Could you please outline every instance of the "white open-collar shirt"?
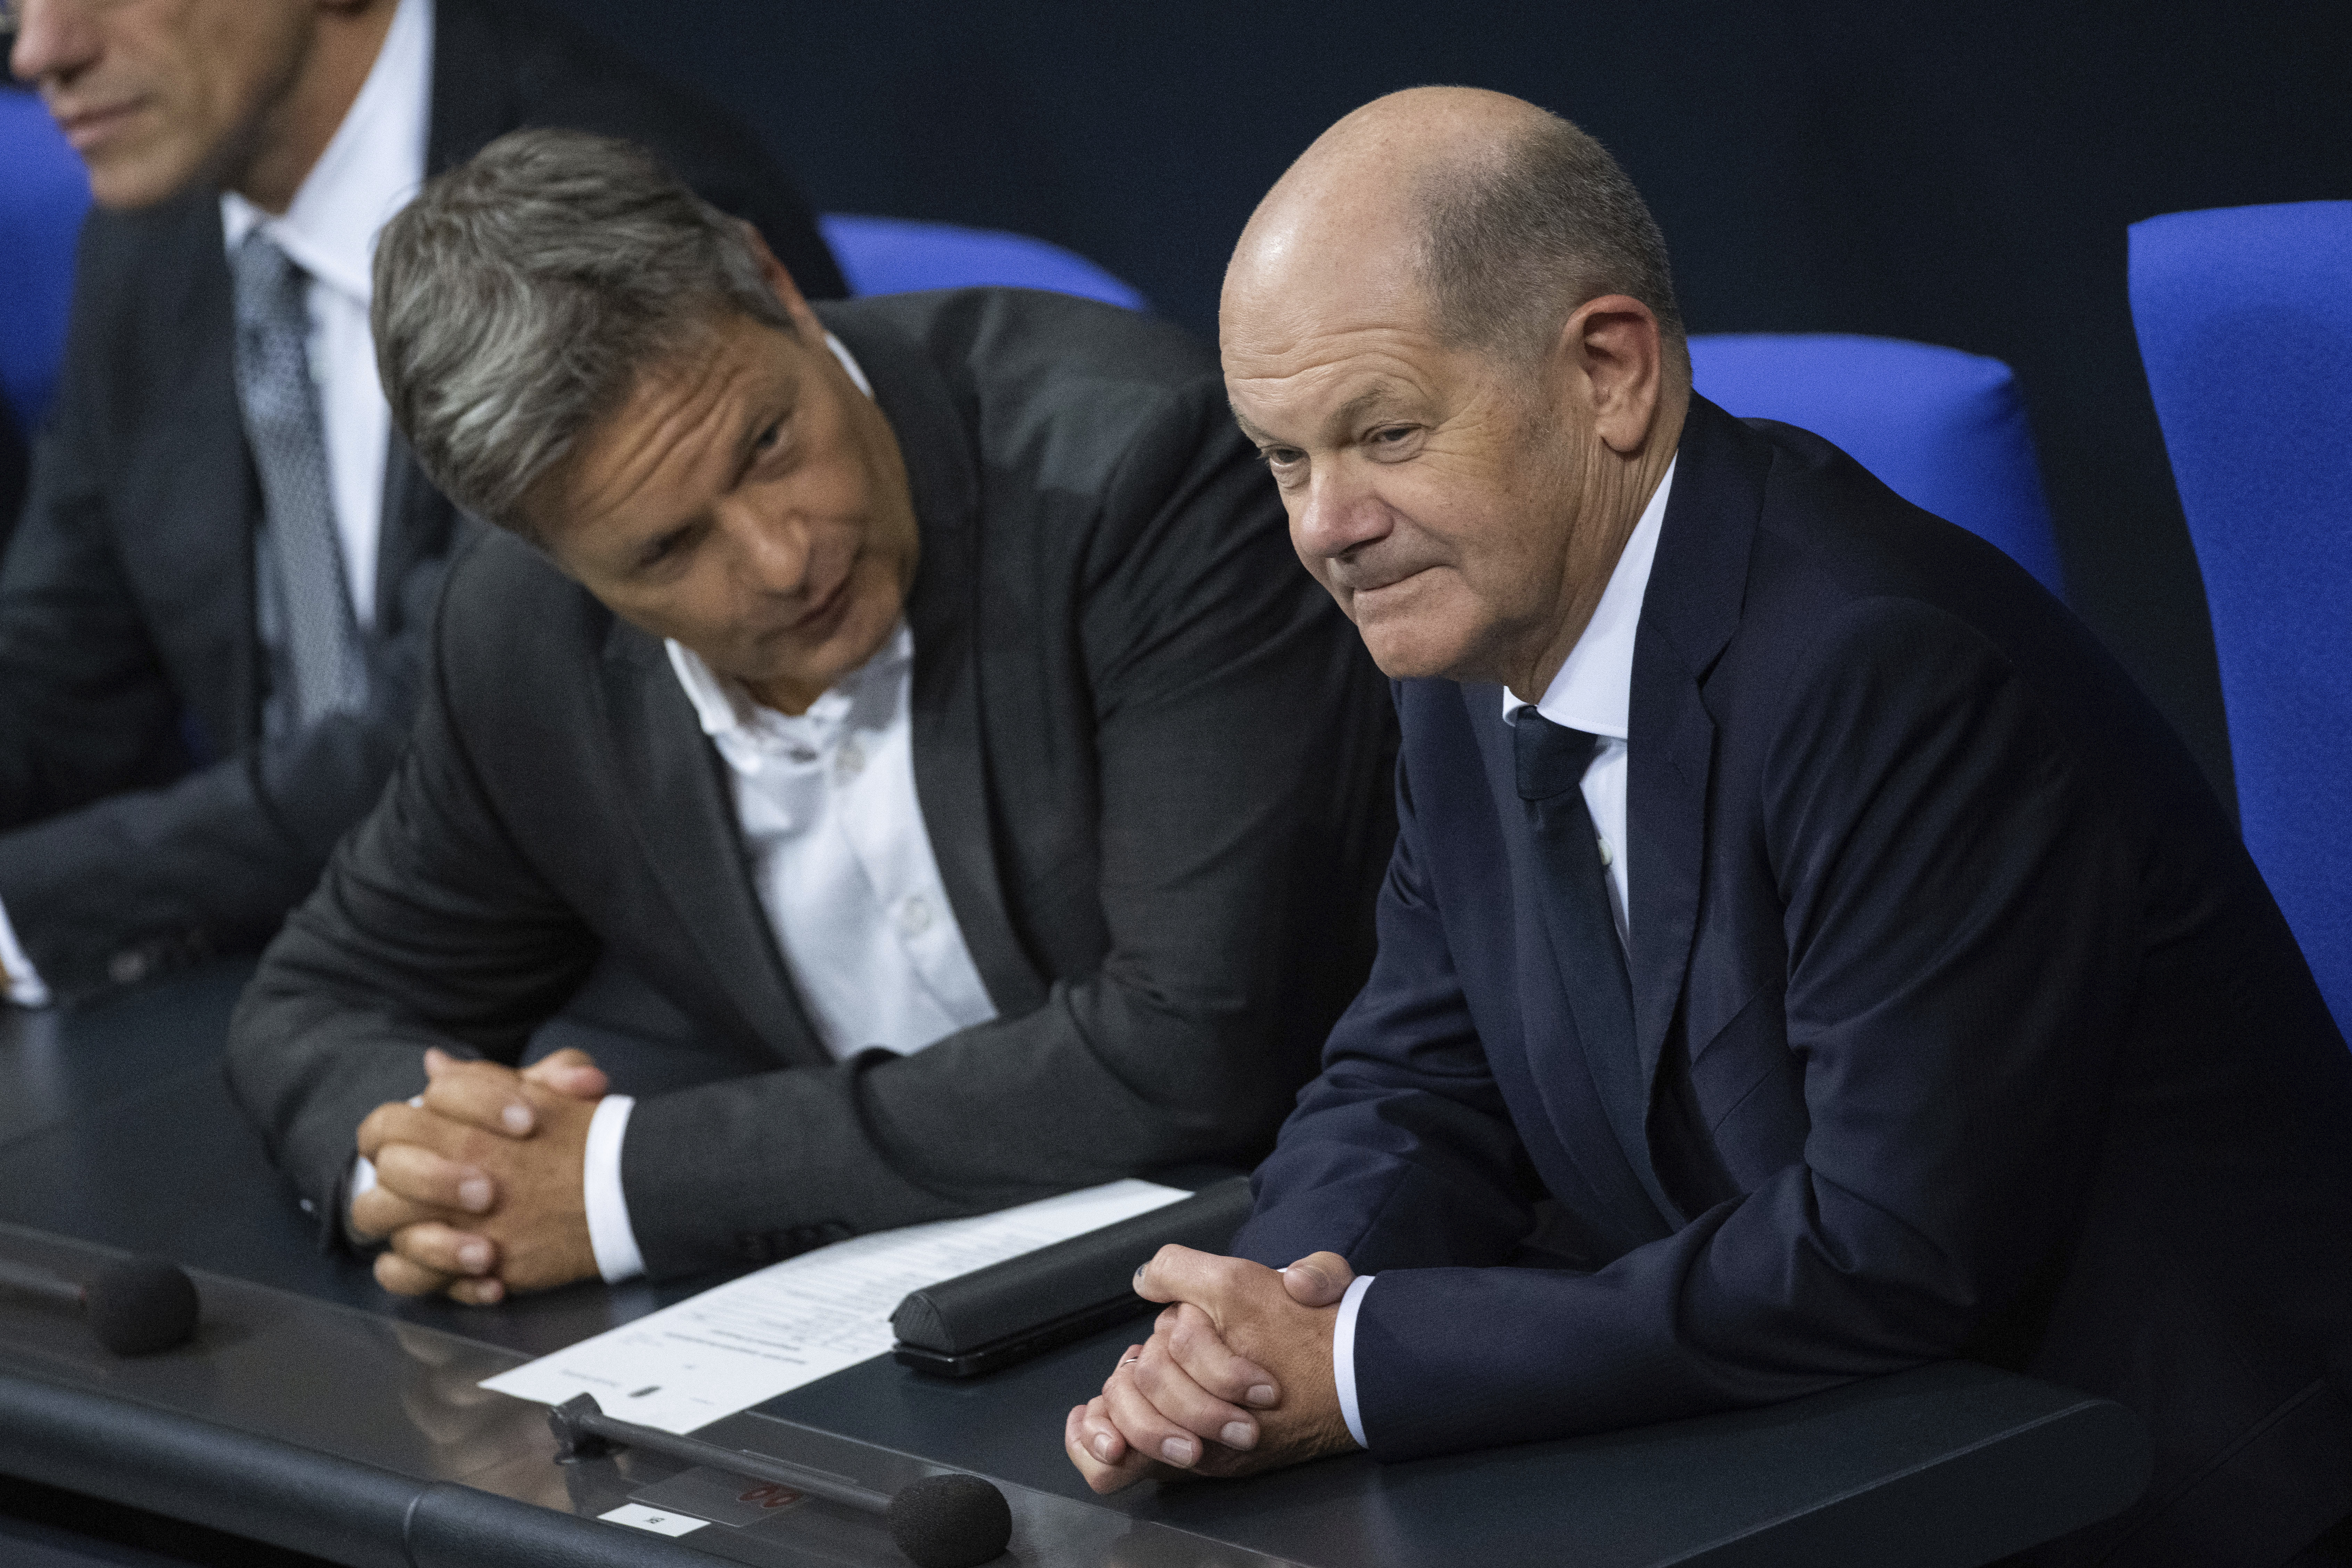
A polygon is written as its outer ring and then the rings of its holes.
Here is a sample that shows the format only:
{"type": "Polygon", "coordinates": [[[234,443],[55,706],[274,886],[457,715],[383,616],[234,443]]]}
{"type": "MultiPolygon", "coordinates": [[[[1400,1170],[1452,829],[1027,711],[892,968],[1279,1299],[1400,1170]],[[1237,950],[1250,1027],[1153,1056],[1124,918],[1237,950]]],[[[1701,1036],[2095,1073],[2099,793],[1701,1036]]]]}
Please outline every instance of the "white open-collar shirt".
{"type": "MultiPolygon", "coordinates": [[[[1592,617],[1535,707],[1544,718],[1600,738],[1580,785],[1602,849],[1615,921],[1621,940],[1630,943],[1630,868],[1626,847],[1626,790],[1630,700],[1636,632],[1672,484],[1675,463],[1671,461],[1622,549],[1592,617]]],[[[1360,1275],[1346,1291],[1334,1326],[1333,1364],[1338,1394],[1349,1434],[1360,1446],[1368,1447],[1359,1405],[1353,1340],[1361,1302],[1375,1277],[1360,1275]]],[[[1530,705],[1506,689],[1502,700],[1505,721],[1516,723],[1517,712],[1530,705]]]]}

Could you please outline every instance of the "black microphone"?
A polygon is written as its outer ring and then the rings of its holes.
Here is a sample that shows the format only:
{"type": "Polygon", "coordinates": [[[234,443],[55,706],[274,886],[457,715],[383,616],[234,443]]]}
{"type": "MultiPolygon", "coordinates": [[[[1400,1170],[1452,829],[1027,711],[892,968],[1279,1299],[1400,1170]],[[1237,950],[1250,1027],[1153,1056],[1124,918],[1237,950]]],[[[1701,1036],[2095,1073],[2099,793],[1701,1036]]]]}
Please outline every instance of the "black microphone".
{"type": "Polygon", "coordinates": [[[890,1495],[869,1489],[846,1477],[806,1468],[746,1450],[734,1450],[605,1415],[593,1395],[583,1394],[550,1410],[548,1422],[557,1440],[559,1462],[598,1455],[615,1446],[635,1446],[740,1475],[770,1481],[886,1518],[894,1542],[920,1568],[976,1568],[1003,1553],[1013,1527],[1009,1505],[999,1489],[981,1478],[959,1473],[925,1477],[890,1495]]]}
{"type": "Polygon", "coordinates": [[[98,1341],[117,1355],[142,1355],[173,1348],[186,1342],[195,1331],[199,1304],[195,1288],[184,1270],[165,1259],[152,1258],[132,1258],[109,1262],[85,1286],[35,1268],[0,1258],[0,1287],[82,1311],[98,1341]]]}

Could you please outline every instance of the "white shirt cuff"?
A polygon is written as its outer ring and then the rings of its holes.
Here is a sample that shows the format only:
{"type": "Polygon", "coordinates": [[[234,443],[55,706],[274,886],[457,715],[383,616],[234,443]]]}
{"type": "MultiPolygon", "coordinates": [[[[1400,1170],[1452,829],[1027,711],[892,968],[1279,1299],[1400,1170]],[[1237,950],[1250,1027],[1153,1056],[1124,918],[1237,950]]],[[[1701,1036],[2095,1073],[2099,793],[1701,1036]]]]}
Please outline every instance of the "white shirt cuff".
{"type": "Polygon", "coordinates": [[[5,904],[0,904],[0,997],[16,1005],[28,1008],[45,1007],[50,1004],[51,994],[20,945],[7,916],[5,904]]]}
{"type": "Polygon", "coordinates": [[[1333,1368],[1338,1396],[1348,1432],[1360,1447],[1370,1448],[1359,1407],[1354,1354],[1355,1329],[1362,1300],[1375,1276],[1364,1275],[1354,1279],[1342,1297],[1335,1324],[1333,1345],[1333,1368]]]}
{"type": "Polygon", "coordinates": [[[633,1096],[609,1093],[598,1103],[588,1130],[584,1153],[584,1205],[593,1251],[602,1279],[613,1285],[642,1275],[646,1268],[629,1219],[622,1183],[621,1156],[625,1130],[634,1103],[633,1096]]]}

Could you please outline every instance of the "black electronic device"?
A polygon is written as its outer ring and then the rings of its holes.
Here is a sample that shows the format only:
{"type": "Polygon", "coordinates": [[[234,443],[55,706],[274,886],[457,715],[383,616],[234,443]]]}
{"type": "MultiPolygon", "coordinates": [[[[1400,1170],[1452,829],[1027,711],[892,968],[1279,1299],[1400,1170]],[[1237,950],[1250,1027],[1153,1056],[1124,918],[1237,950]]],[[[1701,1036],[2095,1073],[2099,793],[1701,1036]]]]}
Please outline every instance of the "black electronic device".
{"type": "Polygon", "coordinates": [[[950,1473],[929,1476],[886,1495],[848,1478],[747,1450],[731,1449],[606,1415],[592,1394],[581,1394],[550,1410],[548,1420],[557,1441],[559,1462],[596,1456],[617,1445],[638,1447],[731,1473],[771,1482],[884,1518],[898,1548],[921,1568],[975,1568],[1002,1555],[1010,1541],[1012,1520],[1009,1504],[996,1486],[975,1475],[950,1473]]]}
{"type": "Polygon", "coordinates": [[[176,1347],[194,1336],[200,1305],[193,1280],[176,1265],[162,1258],[131,1256],[101,1266],[84,1284],[31,1267],[0,1258],[0,1288],[82,1312],[100,1343],[117,1355],[143,1355],[176,1347]]]}
{"type": "Polygon", "coordinates": [[[1250,1212],[1252,1196],[1247,1177],[1234,1176],[1205,1185],[1188,1198],[908,1294],[892,1313],[896,1360],[919,1371],[949,1377],[973,1376],[1008,1366],[1144,1311],[1152,1305],[1132,1292],[1133,1275],[1163,1246],[1172,1244],[1221,1252],[1250,1212]]]}

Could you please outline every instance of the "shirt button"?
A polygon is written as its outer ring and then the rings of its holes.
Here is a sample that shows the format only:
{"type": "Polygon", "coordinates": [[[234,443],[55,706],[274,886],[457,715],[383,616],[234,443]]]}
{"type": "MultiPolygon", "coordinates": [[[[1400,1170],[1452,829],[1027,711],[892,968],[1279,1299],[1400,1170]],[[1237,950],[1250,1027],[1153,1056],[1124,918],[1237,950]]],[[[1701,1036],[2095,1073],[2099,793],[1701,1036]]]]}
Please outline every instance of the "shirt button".
{"type": "Polygon", "coordinates": [[[1608,840],[1603,837],[1596,839],[1601,865],[1605,868],[1610,867],[1613,860],[1613,854],[1608,840]]]}
{"type": "Polygon", "coordinates": [[[898,914],[898,924],[903,934],[908,937],[919,936],[930,926],[932,915],[928,900],[919,895],[914,895],[902,901],[898,914]]]}
{"type": "Polygon", "coordinates": [[[843,743],[837,754],[837,768],[842,777],[848,778],[856,776],[863,767],[866,761],[861,745],[853,739],[843,743]]]}

